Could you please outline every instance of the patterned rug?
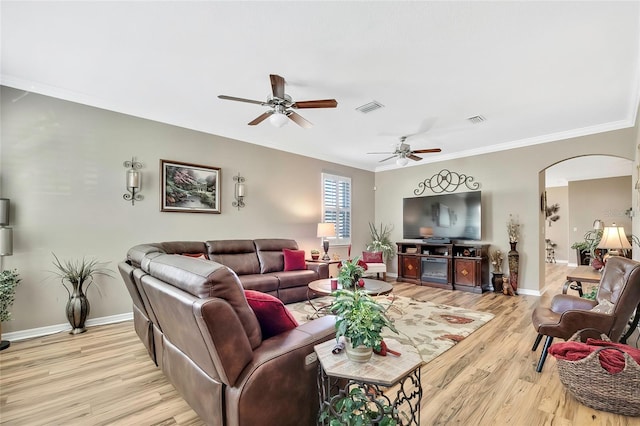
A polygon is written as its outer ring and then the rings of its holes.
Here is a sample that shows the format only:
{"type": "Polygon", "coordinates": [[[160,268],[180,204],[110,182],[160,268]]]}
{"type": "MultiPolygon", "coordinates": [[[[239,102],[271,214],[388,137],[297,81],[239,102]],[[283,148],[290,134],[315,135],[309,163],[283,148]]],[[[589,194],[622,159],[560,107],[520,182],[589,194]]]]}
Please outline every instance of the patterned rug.
{"type": "MultiPolygon", "coordinates": [[[[444,305],[440,305],[429,302],[424,302],[401,296],[388,295],[376,297],[380,303],[387,307],[388,315],[394,322],[400,334],[394,333],[387,329],[383,329],[383,336],[395,339],[402,344],[415,346],[425,362],[430,361],[449,349],[478,329],[493,318],[493,314],[444,305]]],[[[299,323],[307,322],[316,312],[308,302],[298,302],[287,306],[299,323]]],[[[314,306],[328,306],[332,301],[332,296],[313,299],[314,306]]]]}

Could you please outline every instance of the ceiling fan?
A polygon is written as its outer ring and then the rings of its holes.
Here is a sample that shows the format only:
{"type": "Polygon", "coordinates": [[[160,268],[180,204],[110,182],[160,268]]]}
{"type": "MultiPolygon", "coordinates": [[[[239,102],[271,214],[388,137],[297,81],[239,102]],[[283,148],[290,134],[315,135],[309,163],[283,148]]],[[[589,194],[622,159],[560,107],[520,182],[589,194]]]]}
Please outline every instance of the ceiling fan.
{"type": "Polygon", "coordinates": [[[235,97],[224,95],[219,95],[218,98],[222,99],[256,104],[264,106],[268,106],[272,109],[267,111],[248,123],[250,125],[256,125],[269,118],[271,123],[277,127],[281,127],[287,123],[289,119],[293,121],[300,126],[308,129],[314,125],[291,109],[316,108],[335,108],[338,102],[334,99],[300,101],[296,102],[288,95],[284,93],[285,79],[279,75],[271,74],[270,78],[272,89],[272,95],[268,96],[266,102],[235,97]]]}
{"type": "Polygon", "coordinates": [[[391,156],[379,161],[383,162],[391,159],[397,157],[396,163],[401,166],[405,166],[408,162],[409,159],[416,161],[422,160],[422,157],[417,156],[416,154],[433,153],[441,152],[440,148],[425,149],[419,150],[411,150],[410,144],[404,143],[409,136],[401,136],[400,139],[400,143],[393,152],[370,152],[367,154],[392,154],[391,156]]]}

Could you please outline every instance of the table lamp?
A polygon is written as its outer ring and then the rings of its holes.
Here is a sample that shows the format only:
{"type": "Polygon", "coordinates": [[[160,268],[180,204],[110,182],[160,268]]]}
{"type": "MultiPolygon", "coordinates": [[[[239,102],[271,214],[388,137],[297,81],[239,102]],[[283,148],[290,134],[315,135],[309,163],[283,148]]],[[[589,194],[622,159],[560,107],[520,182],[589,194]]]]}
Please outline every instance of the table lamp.
{"type": "Polygon", "coordinates": [[[317,237],[322,238],[323,244],[324,254],[322,260],[328,261],[331,260],[328,254],[329,246],[329,242],[326,237],[336,237],[335,224],[333,223],[318,223],[317,228],[317,237]]]}
{"type": "Polygon", "coordinates": [[[619,249],[630,249],[632,248],[628,240],[623,227],[618,227],[614,222],[611,226],[605,226],[600,241],[596,247],[600,249],[608,249],[608,256],[620,255],[619,249]]]}

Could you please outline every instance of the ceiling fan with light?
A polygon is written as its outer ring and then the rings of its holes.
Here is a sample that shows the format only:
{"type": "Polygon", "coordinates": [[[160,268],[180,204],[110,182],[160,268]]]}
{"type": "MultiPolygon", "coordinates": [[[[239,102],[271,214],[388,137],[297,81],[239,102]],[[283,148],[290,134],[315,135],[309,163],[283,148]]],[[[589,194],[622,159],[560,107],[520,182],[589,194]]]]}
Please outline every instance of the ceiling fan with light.
{"type": "Polygon", "coordinates": [[[399,166],[403,166],[407,165],[409,159],[416,161],[422,160],[422,157],[417,156],[416,154],[433,153],[441,152],[440,148],[425,149],[419,150],[411,150],[410,144],[404,143],[409,136],[401,136],[400,139],[400,143],[393,152],[370,152],[366,154],[392,154],[391,156],[379,161],[383,162],[397,157],[396,162],[399,166]]]}
{"type": "Polygon", "coordinates": [[[278,75],[271,74],[270,78],[272,89],[272,95],[268,96],[266,102],[235,97],[224,95],[219,95],[218,98],[222,99],[256,104],[264,106],[268,106],[272,109],[267,111],[248,123],[250,125],[256,125],[269,118],[270,123],[277,127],[281,127],[291,120],[300,126],[308,129],[314,125],[291,109],[318,108],[335,108],[338,102],[334,99],[300,101],[296,102],[288,95],[284,93],[285,79],[278,75]]]}

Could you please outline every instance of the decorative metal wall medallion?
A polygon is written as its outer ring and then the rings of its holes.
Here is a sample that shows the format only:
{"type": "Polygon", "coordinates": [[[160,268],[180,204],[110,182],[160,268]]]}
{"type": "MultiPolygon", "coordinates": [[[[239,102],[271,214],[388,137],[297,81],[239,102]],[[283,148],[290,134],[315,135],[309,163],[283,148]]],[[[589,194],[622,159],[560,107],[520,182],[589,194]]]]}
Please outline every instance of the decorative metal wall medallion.
{"type": "Polygon", "coordinates": [[[432,190],[435,193],[450,192],[454,192],[463,184],[468,188],[472,190],[477,190],[480,186],[479,182],[475,182],[473,177],[443,169],[443,170],[419,183],[418,188],[414,190],[414,194],[418,196],[423,194],[427,188],[432,190]]]}

